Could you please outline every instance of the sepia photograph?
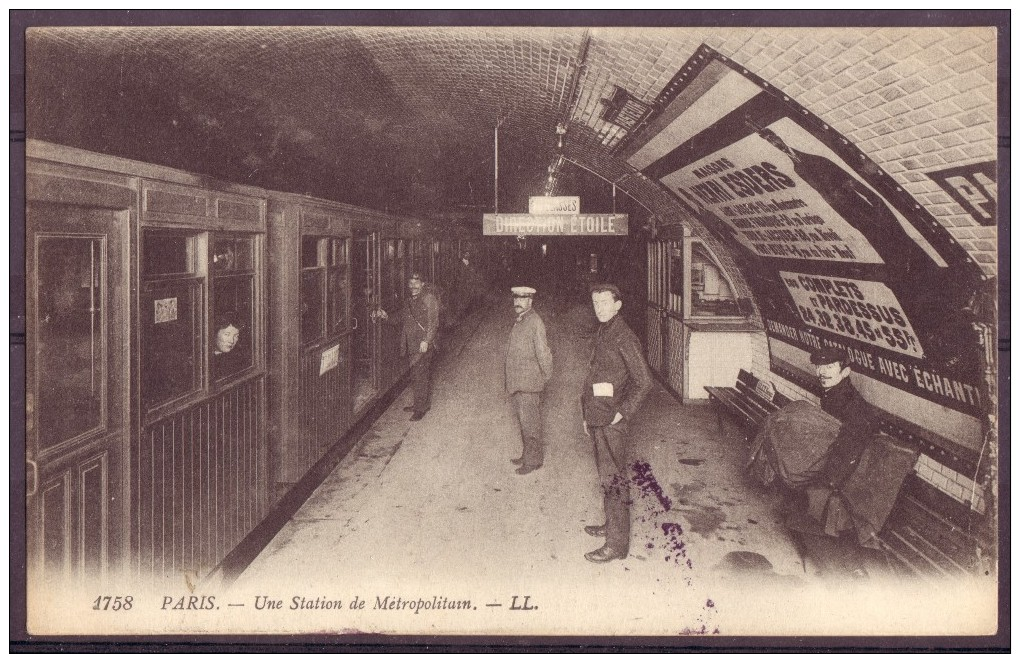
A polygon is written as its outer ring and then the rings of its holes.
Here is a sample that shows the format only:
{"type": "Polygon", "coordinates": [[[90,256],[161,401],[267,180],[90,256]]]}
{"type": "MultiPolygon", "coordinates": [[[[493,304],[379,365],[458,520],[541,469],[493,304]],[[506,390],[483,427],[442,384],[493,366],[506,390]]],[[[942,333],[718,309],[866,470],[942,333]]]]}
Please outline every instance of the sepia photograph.
{"type": "Polygon", "coordinates": [[[530,646],[704,648],[791,645],[1005,648],[1009,632],[1008,301],[1008,249],[1000,254],[1000,174],[1009,175],[1009,12],[560,11],[160,12],[11,11],[11,645],[14,650],[148,642],[250,645],[281,637],[296,646],[530,646]]]}

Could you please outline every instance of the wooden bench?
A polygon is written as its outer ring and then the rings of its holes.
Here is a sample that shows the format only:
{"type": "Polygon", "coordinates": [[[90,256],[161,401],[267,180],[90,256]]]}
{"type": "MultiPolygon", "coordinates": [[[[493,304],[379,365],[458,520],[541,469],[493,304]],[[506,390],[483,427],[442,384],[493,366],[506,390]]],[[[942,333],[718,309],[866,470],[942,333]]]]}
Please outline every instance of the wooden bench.
{"type": "MultiPolygon", "coordinates": [[[[894,570],[908,576],[941,579],[962,575],[988,574],[997,541],[990,521],[982,514],[947,494],[919,475],[916,469],[905,481],[879,537],[886,563],[894,570]]],[[[770,413],[790,403],[790,399],[777,392],[771,382],[762,380],[745,370],[740,370],[735,387],[705,387],[716,408],[720,432],[725,435],[724,416],[730,414],[743,429],[745,444],[752,440],[770,413]]],[[[974,479],[978,472],[978,454],[939,435],[878,408],[878,431],[908,445],[935,463],[968,479],[974,479]]],[[[811,379],[806,375],[797,381],[802,385],[811,383],[811,379]]]]}
{"type": "Polygon", "coordinates": [[[704,387],[716,409],[720,434],[725,435],[724,415],[731,414],[744,429],[745,442],[751,441],[769,414],[789,404],[791,400],[777,391],[772,383],[758,378],[747,370],[740,369],[735,387],[704,387]]]}
{"type": "MultiPolygon", "coordinates": [[[[925,465],[921,461],[913,473],[906,479],[883,529],[879,536],[883,549],[896,569],[909,575],[940,579],[963,575],[979,575],[987,573],[997,542],[992,523],[981,512],[944,492],[916,472],[925,465]]],[[[901,418],[878,409],[878,431],[911,446],[930,461],[967,480],[972,480],[979,474],[978,454],[901,418]]],[[[975,490],[979,498],[983,492],[979,484],[975,490]]]]}

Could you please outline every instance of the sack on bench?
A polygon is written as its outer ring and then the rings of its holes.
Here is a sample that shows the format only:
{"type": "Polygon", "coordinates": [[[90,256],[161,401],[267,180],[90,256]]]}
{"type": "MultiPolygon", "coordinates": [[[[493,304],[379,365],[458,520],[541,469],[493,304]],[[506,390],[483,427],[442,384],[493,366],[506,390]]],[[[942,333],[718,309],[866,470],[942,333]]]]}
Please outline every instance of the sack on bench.
{"type": "Polygon", "coordinates": [[[841,422],[809,401],[797,400],[779,409],[768,416],[752,446],[748,467],[751,474],[766,487],[770,486],[778,479],[789,488],[802,488],[817,478],[824,468],[826,455],[830,446],[837,438],[841,422]]]}
{"type": "Polygon", "coordinates": [[[854,530],[857,542],[862,546],[877,549],[881,547],[878,535],[887,520],[906,477],[911,473],[919,454],[911,448],[880,435],[869,443],[856,467],[840,488],[833,488],[823,483],[807,486],[805,512],[789,516],[787,526],[795,530],[817,535],[838,536],[845,531],[854,530]]]}

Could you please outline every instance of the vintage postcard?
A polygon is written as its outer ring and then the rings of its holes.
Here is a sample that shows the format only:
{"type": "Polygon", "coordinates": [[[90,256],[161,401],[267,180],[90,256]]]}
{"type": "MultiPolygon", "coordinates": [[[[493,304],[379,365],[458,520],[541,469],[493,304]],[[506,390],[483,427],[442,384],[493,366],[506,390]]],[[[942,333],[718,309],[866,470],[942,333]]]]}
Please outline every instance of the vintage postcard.
{"type": "Polygon", "coordinates": [[[11,441],[16,507],[24,506],[24,595],[10,598],[26,630],[11,641],[22,649],[77,638],[231,638],[238,644],[272,636],[341,644],[388,638],[544,639],[591,644],[628,636],[671,647],[715,647],[728,638],[943,638],[940,644],[990,642],[1009,629],[998,585],[1009,556],[1000,522],[1001,439],[999,332],[999,230],[1000,116],[1008,116],[1002,12],[862,17],[852,14],[682,16],[672,12],[470,16],[453,13],[266,14],[176,13],[14,13],[24,51],[24,132],[11,132],[20,171],[12,176],[14,258],[24,263],[24,304],[11,305],[16,360],[23,364],[25,428],[11,441]]]}

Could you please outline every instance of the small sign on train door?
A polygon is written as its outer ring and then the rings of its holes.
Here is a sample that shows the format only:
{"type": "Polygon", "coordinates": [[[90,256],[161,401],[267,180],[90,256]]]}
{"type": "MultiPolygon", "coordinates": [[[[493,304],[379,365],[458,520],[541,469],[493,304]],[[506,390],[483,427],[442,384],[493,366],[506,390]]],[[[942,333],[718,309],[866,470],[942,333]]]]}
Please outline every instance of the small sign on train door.
{"type": "Polygon", "coordinates": [[[339,344],[323,351],[321,355],[319,376],[321,376],[338,366],[339,358],[339,344]]]}

